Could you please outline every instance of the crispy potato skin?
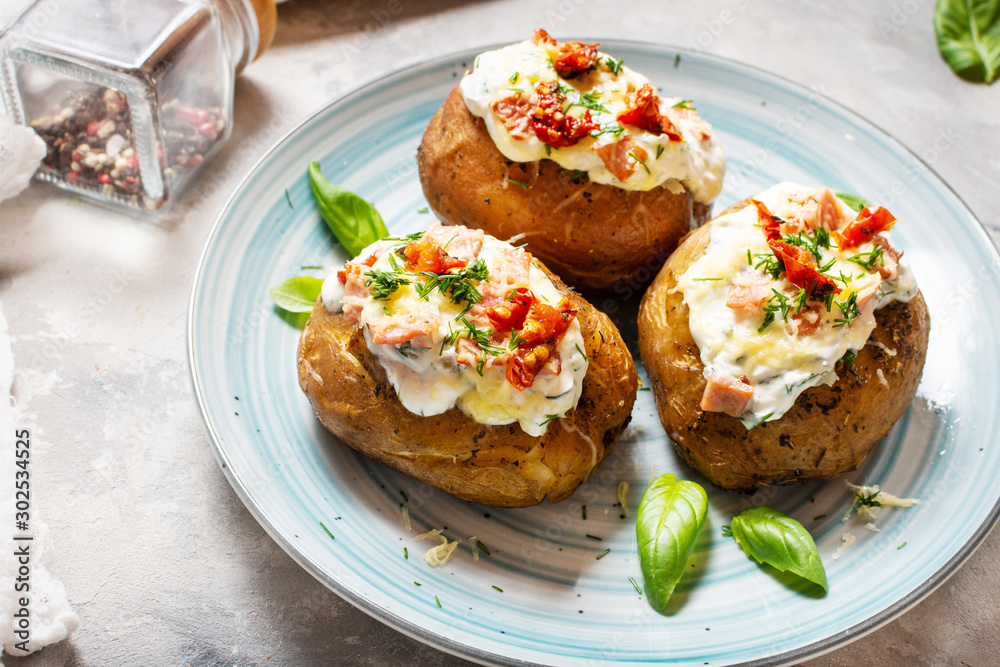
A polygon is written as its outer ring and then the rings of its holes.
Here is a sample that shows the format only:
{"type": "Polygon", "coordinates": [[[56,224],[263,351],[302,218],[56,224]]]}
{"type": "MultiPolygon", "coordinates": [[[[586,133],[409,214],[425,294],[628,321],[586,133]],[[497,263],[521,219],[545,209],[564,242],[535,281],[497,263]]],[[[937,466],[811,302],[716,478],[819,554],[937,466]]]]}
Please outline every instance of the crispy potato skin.
{"type": "Polygon", "coordinates": [[[763,423],[748,432],[737,418],[720,413],[704,412],[698,407],[706,384],[699,350],[691,335],[688,320],[689,311],[680,292],[670,293],[680,275],[703,254],[709,237],[707,225],[691,233],[670,258],[643,297],[638,320],[641,356],[652,383],[659,416],[678,453],[694,468],[719,487],[748,492],[762,486],[815,482],[838,476],[859,466],[905,411],[917,389],[923,367],[930,325],[927,307],[920,292],[907,303],[893,303],[876,311],[876,326],[870,338],[897,352],[894,357],[871,344],[861,348],[850,371],[839,371],[840,379],[832,386],[816,386],[803,392],[789,411],[778,420],[763,423]],[[890,390],[883,388],[875,372],[881,368],[890,390]]]}
{"type": "Polygon", "coordinates": [[[360,327],[327,310],[319,299],[301,337],[298,349],[299,382],[323,425],[348,445],[374,459],[462,499],[491,506],[520,507],[563,500],[585,481],[611,448],[629,421],[638,383],[634,362],[612,321],[550,274],[558,289],[576,306],[589,362],[580,402],[564,419],[553,422],[541,437],[528,436],[517,424],[490,426],[475,422],[456,407],[437,416],[421,417],[403,407],[377,358],[368,350],[360,327]]]}
{"type": "Polygon", "coordinates": [[[497,149],[482,120],[470,114],[457,85],[427,126],[417,156],[420,178],[428,204],[442,221],[480,229],[502,240],[523,233],[529,250],[548,265],[568,283],[578,288],[609,290],[617,281],[631,278],[641,268],[653,276],[684,234],[707,219],[711,206],[695,203],[690,193],[674,194],[662,186],[643,193],[591,182],[549,160],[530,163],[511,162],[497,149]],[[507,178],[526,184],[528,189],[511,182],[507,178]]]}

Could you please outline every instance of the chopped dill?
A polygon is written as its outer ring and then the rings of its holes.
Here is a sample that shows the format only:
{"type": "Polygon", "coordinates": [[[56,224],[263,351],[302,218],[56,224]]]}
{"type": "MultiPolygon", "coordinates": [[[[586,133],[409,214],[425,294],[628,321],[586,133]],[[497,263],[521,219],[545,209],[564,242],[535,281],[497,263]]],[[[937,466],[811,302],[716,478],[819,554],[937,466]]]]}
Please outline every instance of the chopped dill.
{"type": "Polygon", "coordinates": [[[323,523],[324,522],[319,522],[321,526],[327,534],[331,539],[331,540],[335,540],[335,538],[330,531],[323,523]]]}
{"type": "Polygon", "coordinates": [[[600,560],[601,559],[605,556],[611,551],[609,547],[608,549],[603,550],[603,552],[596,556],[596,560],[600,560]]]}
{"type": "Polygon", "coordinates": [[[370,288],[371,297],[378,301],[387,301],[392,294],[403,286],[411,284],[409,280],[395,273],[382,271],[377,269],[373,269],[369,271],[364,282],[365,286],[370,288]]]}
{"type": "Polygon", "coordinates": [[[645,170],[648,174],[652,174],[649,168],[643,160],[638,157],[635,153],[630,151],[628,155],[637,161],[645,170]]]}

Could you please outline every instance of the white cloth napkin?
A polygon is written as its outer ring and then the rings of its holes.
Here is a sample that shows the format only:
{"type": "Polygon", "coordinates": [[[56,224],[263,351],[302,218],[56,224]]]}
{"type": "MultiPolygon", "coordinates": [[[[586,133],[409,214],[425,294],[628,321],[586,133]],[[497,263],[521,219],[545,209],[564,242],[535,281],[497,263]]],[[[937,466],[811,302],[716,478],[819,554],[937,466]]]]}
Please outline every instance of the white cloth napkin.
{"type": "MultiPolygon", "coordinates": [[[[18,413],[10,393],[13,382],[13,356],[5,318],[0,303],[0,444],[0,513],[0,653],[17,656],[26,655],[65,638],[79,627],[79,618],[70,606],[64,586],[61,581],[53,578],[47,568],[51,556],[52,542],[48,528],[38,517],[37,509],[33,502],[29,514],[29,531],[15,531],[15,472],[21,469],[15,466],[15,431],[24,427],[18,423],[18,413]],[[18,545],[29,545],[30,558],[29,591],[18,592],[15,587],[20,565],[14,553],[18,545]],[[20,597],[29,598],[29,643],[23,644],[23,638],[17,635],[13,621],[21,608],[20,597]],[[14,541],[15,536],[32,536],[32,541],[14,541]]],[[[29,482],[34,482],[29,461],[29,482]]],[[[4,167],[0,160],[0,171],[4,167]]]]}
{"type": "Polygon", "coordinates": [[[47,153],[45,142],[29,127],[17,125],[11,117],[0,114],[0,201],[14,197],[27,187],[40,162],[47,153]]]}

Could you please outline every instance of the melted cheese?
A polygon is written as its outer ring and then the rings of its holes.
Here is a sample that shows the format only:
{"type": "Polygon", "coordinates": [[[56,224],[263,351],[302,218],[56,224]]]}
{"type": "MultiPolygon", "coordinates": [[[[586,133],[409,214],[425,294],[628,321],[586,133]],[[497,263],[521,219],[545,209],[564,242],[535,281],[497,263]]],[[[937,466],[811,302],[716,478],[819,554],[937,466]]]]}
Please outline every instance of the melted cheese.
{"type": "MultiPolygon", "coordinates": [[[[916,283],[905,258],[901,259],[895,275],[881,280],[877,271],[861,267],[847,258],[873,250],[872,242],[841,252],[831,240],[831,248],[823,250],[821,265],[836,260],[826,274],[848,278],[836,284],[843,291],[833,299],[844,304],[852,295],[878,284],[878,290],[849,324],[843,324],[844,314],[835,304],[829,312],[820,306],[818,316],[825,322],[815,334],[799,334],[792,317],[787,325],[779,312],[771,325],[759,333],[764,314],[751,318],[726,305],[733,279],[756,272],[757,257],[771,252],[758,223],[758,210],[752,205],[718,218],[710,223],[710,242],[704,254],[677,280],[689,310],[689,328],[698,346],[706,377],[713,372],[748,380],[754,392],[741,419],[749,429],[761,421],[777,419],[787,411],[806,388],[821,384],[833,384],[837,379],[835,364],[848,352],[862,349],[876,325],[874,310],[893,301],[908,301],[917,292],[916,283]]],[[[774,215],[787,219],[795,217],[799,203],[815,189],[784,182],[756,196],[774,215]]],[[[769,286],[791,296],[797,290],[783,275],[769,286]]],[[[844,218],[852,221],[856,215],[838,200],[844,218]]]]}
{"type": "MultiPolygon", "coordinates": [[[[494,357],[488,353],[480,375],[475,365],[461,364],[454,345],[444,345],[445,338],[464,327],[461,321],[464,304],[456,304],[438,289],[433,289],[423,298],[416,292],[423,278],[410,275],[411,283],[398,288],[387,300],[366,299],[359,321],[368,347],[382,365],[403,406],[415,414],[425,416],[440,414],[456,406],[475,421],[489,425],[518,424],[530,436],[544,435],[550,423],[576,406],[582,392],[583,379],[588,367],[588,359],[580,352],[585,349],[579,321],[573,320],[556,349],[560,362],[559,373],[540,372],[532,385],[521,392],[505,379],[506,363],[493,363],[494,357]],[[434,329],[430,335],[424,335],[402,344],[379,344],[374,342],[368,323],[384,318],[387,312],[401,320],[432,322],[434,329]]],[[[527,287],[541,301],[555,306],[563,297],[542,271],[531,265],[526,278],[509,287],[527,287]]],[[[486,235],[478,258],[484,260],[491,274],[503,274],[507,252],[525,253],[486,235]]],[[[373,253],[402,247],[402,242],[382,241],[367,249],[352,262],[360,265],[373,253]]],[[[335,300],[326,301],[327,290],[324,284],[324,303],[331,312],[341,307],[343,290],[329,289],[335,300]]],[[[389,252],[383,252],[371,268],[375,270],[392,271],[389,252]]],[[[474,323],[480,328],[488,327],[488,321],[474,323]]],[[[334,275],[325,283],[338,282],[334,275]]]]}
{"type": "MultiPolygon", "coordinates": [[[[526,41],[482,54],[476,60],[475,69],[461,80],[461,92],[470,112],[484,120],[488,131],[496,146],[508,159],[518,162],[532,162],[549,158],[564,168],[586,172],[591,181],[630,190],[644,191],[663,185],[675,192],[682,191],[681,183],[691,191],[696,201],[710,204],[721,190],[726,161],[724,151],[713,136],[703,140],[695,128],[705,122],[671,109],[680,99],[661,99],[660,108],[685,138],[682,142],[672,141],[665,135],[657,135],[617,121],[616,116],[627,109],[626,94],[639,90],[649,80],[623,65],[617,75],[602,65],[580,77],[568,80],[560,78],[552,67],[551,59],[557,51],[554,46],[526,41]],[[574,105],[566,111],[571,115],[583,115],[589,109],[592,118],[604,128],[614,128],[616,132],[586,137],[573,147],[551,148],[534,136],[523,139],[512,138],[504,123],[491,111],[493,103],[517,93],[523,98],[537,102],[534,91],[538,84],[553,81],[568,88],[567,101],[574,105]],[[621,181],[607,168],[595,149],[619,140],[627,134],[649,154],[643,164],[626,181],[621,181]]],[[[609,56],[599,52],[598,63],[608,63],[609,56]]]]}

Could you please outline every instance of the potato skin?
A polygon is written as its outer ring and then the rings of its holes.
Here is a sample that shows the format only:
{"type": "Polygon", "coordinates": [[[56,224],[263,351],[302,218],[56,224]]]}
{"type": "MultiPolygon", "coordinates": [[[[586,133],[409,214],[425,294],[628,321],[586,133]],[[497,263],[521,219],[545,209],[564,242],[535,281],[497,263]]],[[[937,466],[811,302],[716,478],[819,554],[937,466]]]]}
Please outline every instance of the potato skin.
{"type": "Polygon", "coordinates": [[[653,276],[684,234],[707,219],[711,206],[694,202],[691,193],[674,194],[662,186],[643,193],[592,182],[550,160],[522,164],[508,160],[496,147],[482,119],[475,117],[467,108],[457,85],[427,126],[417,153],[420,180],[428,203],[442,221],[480,229],[502,240],[524,233],[528,249],[573,287],[608,290],[619,280],[629,279],[641,268],[653,276]],[[530,189],[508,182],[508,178],[527,184],[530,189]]]}
{"type": "Polygon", "coordinates": [[[564,500],[585,480],[608,453],[629,421],[638,383],[634,362],[618,331],[607,317],[549,273],[556,287],[576,306],[589,362],[579,403],[565,418],[552,423],[541,437],[528,436],[517,423],[496,427],[477,423],[456,408],[436,416],[422,417],[410,412],[401,404],[379,361],[366,347],[361,327],[326,309],[320,298],[302,334],[298,349],[299,383],[324,426],[351,447],[387,465],[460,498],[490,506],[521,507],[564,500]]]}
{"type": "Polygon", "coordinates": [[[881,343],[898,353],[891,357],[880,348],[868,344],[860,350],[850,370],[837,372],[841,377],[834,385],[812,387],[803,392],[790,410],[778,420],[762,423],[748,432],[739,420],[726,414],[701,411],[699,403],[706,384],[699,350],[691,335],[688,320],[689,311],[680,292],[670,293],[680,275],[705,252],[709,229],[707,225],[688,235],[650,286],[641,303],[638,326],[641,357],[652,383],[659,417],[680,456],[714,484],[725,489],[751,491],[762,486],[816,482],[840,475],[858,467],[904,412],[914,396],[922,373],[930,325],[926,304],[920,292],[907,303],[893,303],[876,311],[876,326],[869,340],[881,343]],[[881,368],[890,390],[884,389],[875,373],[881,368]]]}

